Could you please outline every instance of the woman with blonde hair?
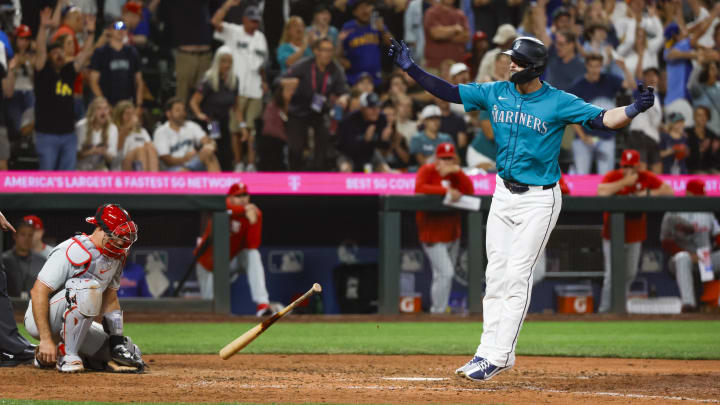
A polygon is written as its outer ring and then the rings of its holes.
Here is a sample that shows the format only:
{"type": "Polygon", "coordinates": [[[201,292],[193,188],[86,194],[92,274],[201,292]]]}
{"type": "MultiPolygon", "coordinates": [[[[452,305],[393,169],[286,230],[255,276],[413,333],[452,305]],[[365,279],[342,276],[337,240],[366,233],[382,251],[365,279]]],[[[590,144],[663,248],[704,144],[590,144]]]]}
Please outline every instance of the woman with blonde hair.
{"type": "Polygon", "coordinates": [[[304,57],[309,57],[313,55],[311,48],[312,44],[308,34],[305,31],[305,25],[302,19],[298,16],[291,16],[285,24],[279,46],[277,49],[277,58],[281,71],[281,76],[287,71],[289,67],[304,57]]]}
{"type": "Polygon", "coordinates": [[[86,117],[76,123],[76,129],[78,144],[77,169],[85,171],[107,171],[110,165],[117,154],[118,132],[118,128],[110,121],[110,107],[106,99],[101,97],[96,97],[90,104],[87,111],[86,117]]]}
{"type": "Polygon", "coordinates": [[[115,107],[112,115],[113,121],[117,127],[119,135],[118,140],[118,157],[114,160],[113,170],[132,171],[147,171],[154,172],[159,170],[158,157],[157,152],[147,131],[140,125],[140,121],[134,104],[128,100],[124,100],[119,102],[115,107]]]}
{"type": "Polygon", "coordinates": [[[254,150],[252,146],[253,139],[249,135],[249,131],[243,132],[243,139],[230,133],[230,113],[235,112],[238,123],[244,121],[242,111],[236,108],[238,104],[238,80],[233,70],[233,62],[232,50],[227,46],[221,46],[215,53],[212,63],[192,97],[189,104],[191,109],[197,118],[205,124],[209,137],[217,142],[216,155],[223,171],[232,171],[234,166],[242,165],[242,142],[248,140],[248,160],[254,163],[254,150]]]}

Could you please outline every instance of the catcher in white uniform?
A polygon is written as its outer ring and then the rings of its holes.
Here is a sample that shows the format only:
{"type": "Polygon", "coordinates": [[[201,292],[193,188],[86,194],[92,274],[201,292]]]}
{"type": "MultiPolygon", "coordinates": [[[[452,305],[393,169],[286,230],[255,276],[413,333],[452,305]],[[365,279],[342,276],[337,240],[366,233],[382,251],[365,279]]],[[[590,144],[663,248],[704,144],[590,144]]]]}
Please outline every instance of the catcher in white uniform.
{"type": "MultiPolygon", "coordinates": [[[[669,254],[669,270],[676,279],[680,293],[684,311],[694,311],[697,307],[697,297],[695,287],[701,281],[698,262],[702,262],[705,255],[705,266],[709,265],[716,278],[720,275],[720,249],[710,253],[713,239],[720,246],[720,226],[713,212],[667,212],[663,218],[661,226],[661,240],[663,249],[669,254]]],[[[689,181],[686,187],[686,196],[700,196],[705,195],[704,189],[705,183],[701,180],[696,179],[689,181]]]]}
{"type": "Polygon", "coordinates": [[[56,367],[58,371],[68,373],[82,372],[87,368],[126,372],[142,372],[145,367],[140,351],[128,338],[123,336],[123,316],[117,296],[123,267],[128,251],[137,238],[138,228],[126,211],[116,204],[106,204],[99,207],[94,217],[89,217],[85,220],[96,227],[91,235],[79,234],[63,242],[52,250],[31,291],[31,299],[25,317],[25,326],[29,334],[40,341],[36,351],[35,366],[40,367],[56,367]],[[92,321],[99,315],[103,316],[103,325],[92,321]]]}

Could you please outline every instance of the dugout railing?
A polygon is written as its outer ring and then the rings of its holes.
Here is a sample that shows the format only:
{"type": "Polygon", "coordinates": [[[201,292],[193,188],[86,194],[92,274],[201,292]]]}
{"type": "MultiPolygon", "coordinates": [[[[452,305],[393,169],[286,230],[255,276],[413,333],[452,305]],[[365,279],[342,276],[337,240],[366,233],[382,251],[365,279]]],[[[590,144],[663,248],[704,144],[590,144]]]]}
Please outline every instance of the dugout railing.
{"type": "MultiPolygon", "coordinates": [[[[212,213],[213,226],[214,300],[190,300],[183,298],[132,299],[128,298],[121,299],[124,308],[146,310],[151,309],[166,309],[174,311],[212,311],[222,314],[231,314],[229,266],[229,216],[226,210],[225,195],[184,195],[82,194],[0,194],[0,207],[5,211],[19,210],[36,212],[49,211],[76,210],[81,209],[92,213],[101,205],[108,202],[118,203],[130,212],[137,210],[170,212],[175,213],[204,211],[212,213]]],[[[2,244],[2,238],[0,238],[0,251],[4,250],[2,244]]]]}
{"type": "MultiPolygon", "coordinates": [[[[626,292],[624,286],[624,267],[625,213],[657,212],[720,211],[720,197],[640,197],[612,196],[610,197],[563,197],[562,212],[610,212],[611,236],[612,312],[623,315],[626,311],[626,292]]],[[[419,195],[415,196],[380,196],[379,231],[379,312],[383,314],[394,314],[399,312],[399,292],[401,241],[401,215],[403,211],[447,211],[455,209],[442,204],[443,196],[419,195]]],[[[470,313],[478,314],[482,312],[484,273],[486,264],[485,245],[485,219],[490,208],[492,196],[483,196],[480,211],[469,211],[466,217],[468,264],[468,309],[470,313]]]]}

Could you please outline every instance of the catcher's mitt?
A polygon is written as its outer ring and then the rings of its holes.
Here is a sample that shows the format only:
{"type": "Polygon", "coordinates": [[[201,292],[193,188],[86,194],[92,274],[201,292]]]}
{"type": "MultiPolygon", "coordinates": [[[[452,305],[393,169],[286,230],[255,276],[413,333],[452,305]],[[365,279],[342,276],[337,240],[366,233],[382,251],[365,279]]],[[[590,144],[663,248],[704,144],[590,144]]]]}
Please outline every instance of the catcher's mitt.
{"type": "Polygon", "coordinates": [[[147,364],[143,361],[141,352],[138,346],[133,343],[129,337],[123,337],[123,343],[110,347],[110,351],[111,361],[108,362],[107,367],[108,371],[123,373],[141,373],[145,372],[147,368],[147,364]]]}

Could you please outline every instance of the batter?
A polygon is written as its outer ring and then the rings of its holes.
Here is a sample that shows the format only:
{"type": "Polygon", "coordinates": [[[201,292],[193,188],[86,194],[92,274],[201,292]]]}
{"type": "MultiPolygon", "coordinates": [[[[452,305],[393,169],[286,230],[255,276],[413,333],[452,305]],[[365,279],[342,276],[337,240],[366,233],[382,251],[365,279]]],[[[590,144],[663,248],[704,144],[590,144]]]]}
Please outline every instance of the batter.
{"type": "Polygon", "coordinates": [[[562,204],[561,193],[557,183],[560,178],[558,159],[562,135],[567,124],[580,124],[590,129],[619,129],[629,124],[632,118],[651,107],[654,101],[652,89],[641,87],[636,101],[631,105],[605,111],[574,96],[559,90],[539,80],[547,64],[548,52],[542,41],[529,37],[519,37],[505,53],[511,57],[510,81],[453,85],[424,71],[413,62],[408,46],[393,39],[389,53],[398,65],[426,90],[443,100],[464,105],[466,111],[489,110],[497,146],[497,183],[488,217],[486,245],[488,260],[486,271],[486,289],[483,304],[483,330],[480,343],[473,358],[455,371],[459,376],[478,381],[487,380],[515,365],[515,346],[530,300],[533,269],[556,223],[562,204]]]}

